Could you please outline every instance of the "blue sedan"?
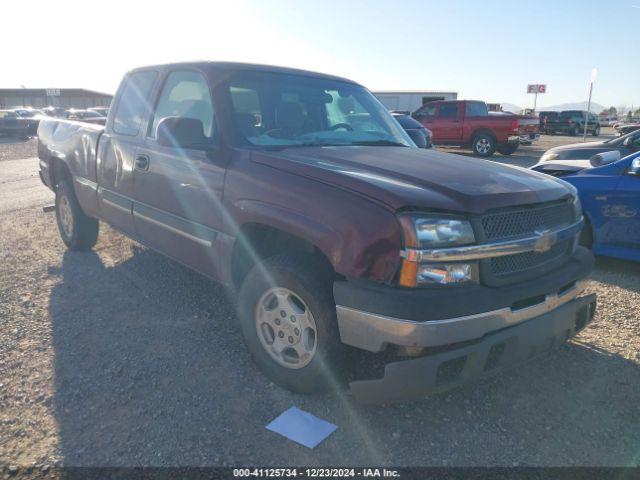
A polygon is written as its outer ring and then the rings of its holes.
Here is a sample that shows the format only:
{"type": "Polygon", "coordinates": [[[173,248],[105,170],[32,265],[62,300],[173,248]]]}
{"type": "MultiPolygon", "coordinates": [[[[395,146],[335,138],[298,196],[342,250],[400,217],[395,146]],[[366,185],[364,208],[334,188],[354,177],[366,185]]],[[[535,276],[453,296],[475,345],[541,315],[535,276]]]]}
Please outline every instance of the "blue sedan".
{"type": "Polygon", "coordinates": [[[600,166],[592,167],[589,161],[571,161],[559,162],[555,166],[538,164],[532,169],[560,177],[571,184],[577,189],[582,205],[586,222],[581,242],[591,247],[596,254],[640,262],[640,153],[635,153],[616,161],[600,166]]]}

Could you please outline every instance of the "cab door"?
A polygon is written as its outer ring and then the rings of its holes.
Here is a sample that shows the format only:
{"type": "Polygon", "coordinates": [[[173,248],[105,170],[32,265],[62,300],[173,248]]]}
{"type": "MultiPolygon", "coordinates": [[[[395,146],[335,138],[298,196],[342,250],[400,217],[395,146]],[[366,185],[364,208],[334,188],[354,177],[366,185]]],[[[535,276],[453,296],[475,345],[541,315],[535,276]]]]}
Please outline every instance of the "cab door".
{"type": "Polygon", "coordinates": [[[134,235],[132,208],[133,186],[133,169],[136,152],[139,145],[142,124],[150,112],[148,100],[158,73],[152,69],[133,73],[123,80],[119,93],[113,116],[105,131],[100,138],[98,145],[96,170],[98,183],[97,192],[98,206],[101,218],[123,232],[134,235]]]}
{"type": "Polygon", "coordinates": [[[222,197],[227,154],[217,146],[217,132],[213,104],[208,81],[204,74],[196,70],[170,70],[165,77],[157,100],[155,109],[147,127],[146,135],[136,153],[133,171],[134,185],[133,218],[137,236],[146,244],[211,277],[220,278],[219,265],[217,254],[223,208],[222,197]],[[211,144],[209,149],[193,149],[162,146],[157,141],[157,125],[166,117],[184,117],[201,120],[205,136],[211,144]]]}
{"type": "Polygon", "coordinates": [[[436,123],[438,131],[438,136],[444,143],[459,143],[462,139],[462,134],[463,124],[462,120],[463,116],[459,109],[459,105],[465,105],[461,102],[441,102],[439,106],[436,123]]]}

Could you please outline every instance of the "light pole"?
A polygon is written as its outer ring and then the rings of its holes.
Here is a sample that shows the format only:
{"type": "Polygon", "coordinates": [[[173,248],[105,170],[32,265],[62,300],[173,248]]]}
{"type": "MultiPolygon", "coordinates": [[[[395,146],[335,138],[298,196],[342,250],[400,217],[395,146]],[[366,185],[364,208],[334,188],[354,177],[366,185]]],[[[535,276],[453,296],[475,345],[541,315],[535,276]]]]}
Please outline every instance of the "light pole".
{"type": "Polygon", "coordinates": [[[583,142],[586,141],[587,130],[587,126],[589,121],[590,111],[591,100],[592,96],[593,84],[597,76],[598,72],[596,68],[593,68],[591,74],[591,79],[590,84],[588,104],[587,115],[585,119],[583,139],[583,142]]]}

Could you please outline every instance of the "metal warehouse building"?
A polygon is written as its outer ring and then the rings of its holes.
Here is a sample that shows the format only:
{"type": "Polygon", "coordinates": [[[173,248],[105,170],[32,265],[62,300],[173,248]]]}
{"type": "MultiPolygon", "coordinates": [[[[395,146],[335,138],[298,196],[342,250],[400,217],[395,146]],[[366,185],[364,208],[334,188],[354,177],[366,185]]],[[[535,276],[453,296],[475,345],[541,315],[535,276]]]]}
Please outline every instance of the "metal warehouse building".
{"type": "Polygon", "coordinates": [[[424,104],[432,101],[445,100],[457,100],[457,92],[449,91],[431,91],[427,90],[423,91],[408,91],[373,91],[373,93],[387,109],[392,110],[413,112],[419,108],[424,104]]]}
{"type": "Polygon", "coordinates": [[[0,89],[0,108],[8,108],[20,106],[39,108],[50,106],[54,106],[68,108],[77,108],[82,109],[99,106],[109,106],[112,99],[112,95],[85,89],[66,88],[40,89],[29,88],[5,89],[0,89]]]}

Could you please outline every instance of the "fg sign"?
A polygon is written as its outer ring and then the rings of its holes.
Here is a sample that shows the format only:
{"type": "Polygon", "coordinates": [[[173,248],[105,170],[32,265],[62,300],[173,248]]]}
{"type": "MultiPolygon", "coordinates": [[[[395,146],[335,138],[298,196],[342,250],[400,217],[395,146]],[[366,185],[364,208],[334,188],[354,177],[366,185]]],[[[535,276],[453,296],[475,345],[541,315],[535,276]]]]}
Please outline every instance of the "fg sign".
{"type": "Polygon", "coordinates": [[[546,85],[544,84],[531,84],[527,86],[527,93],[532,94],[536,94],[540,93],[541,94],[546,93],[546,85]]]}

